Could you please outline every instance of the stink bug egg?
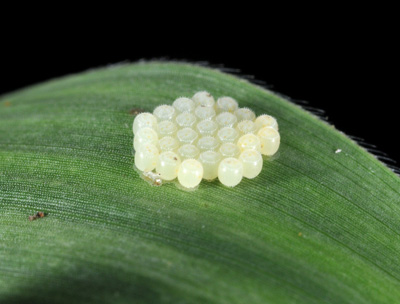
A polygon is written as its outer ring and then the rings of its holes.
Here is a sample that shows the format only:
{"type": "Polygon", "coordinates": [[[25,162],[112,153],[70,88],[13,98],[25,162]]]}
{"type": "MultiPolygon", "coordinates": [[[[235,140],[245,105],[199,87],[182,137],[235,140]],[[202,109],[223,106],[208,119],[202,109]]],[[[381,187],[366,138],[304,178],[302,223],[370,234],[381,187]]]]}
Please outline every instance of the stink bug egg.
{"type": "Polygon", "coordinates": [[[214,97],[209,93],[205,91],[201,91],[203,92],[197,92],[192,98],[196,105],[198,105],[206,107],[214,107],[215,103],[214,97]]]}
{"type": "Polygon", "coordinates": [[[243,177],[243,166],[242,162],[235,158],[224,158],[220,163],[218,169],[218,178],[220,182],[224,185],[229,187],[233,187],[240,183],[243,177]]]}
{"type": "Polygon", "coordinates": [[[201,181],[203,177],[203,168],[200,162],[194,159],[188,159],[183,161],[179,169],[178,173],[178,177],[179,183],[183,186],[187,188],[193,188],[197,186],[201,181]]]}
{"type": "Polygon", "coordinates": [[[215,138],[211,136],[206,136],[200,138],[197,143],[197,147],[202,151],[210,150],[214,150],[218,148],[219,144],[219,141],[215,138]]]}
{"type": "Polygon", "coordinates": [[[179,141],[183,144],[191,144],[195,142],[198,137],[198,134],[193,129],[189,128],[183,128],[177,132],[177,137],[179,141]]]}
{"type": "Polygon", "coordinates": [[[145,143],[151,143],[155,145],[159,144],[158,143],[158,136],[156,132],[153,129],[149,128],[143,128],[139,130],[138,131],[134,138],[134,147],[135,151],[138,150],[141,145],[145,143]]]}
{"type": "Polygon", "coordinates": [[[236,144],[227,142],[229,143],[223,143],[220,147],[219,151],[224,158],[230,157],[237,158],[240,154],[240,150],[238,146],[236,144]]]}
{"type": "Polygon", "coordinates": [[[243,164],[243,176],[250,179],[254,178],[259,175],[262,169],[263,164],[263,160],[260,152],[259,152],[255,150],[245,150],[240,154],[239,159],[243,164]]]}
{"type": "Polygon", "coordinates": [[[176,118],[176,123],[177,123],[179,127],[192,127],[196,122],[196,117],[194,114],[186,112],[179,114],[176,118]]]}
{"type": "Polygon", "coordinates": [[[159,138],[161,138],[165,136],[174,136],[177,130],[177,128],[176,124],[171,121],[167,120],[158,123],[158,132],[159,138]]]}
{"type": "Polygon", "coordinates": [[[173,107],[179,112],[193,112],[195,108],[195,103],[191,99],[183,97],[176,99],[173,103],[173,107]]]}
{"type": "Polygon", "coordinates": [[[176,151],[179,147],[179,142],[174,138],[169,136],[165,136],[159,140],[159,145],[161,152],[170,151],[176,151]]]}
{"type": "Polygon", "coordinates": [[[235,111],[235,113],[237,117],[238,121],[247,120],[253,120],[255,119],[255,115],[253,111],[247,108],[239,108],[239,109],[235,111]]]}
{"type": "Polygon", "coordinates": [[[199,161],[202,163],[204,172],[203,174],[203,178],[207,180],[212,180],[218,177],[218,167],[220,160],[221,162],[222,157],[220,153],[215,151],[206,151],[201,153],[199,157],[199,161]]]}
{"type": "Polygon", "coordinates": [[[279,132],[275,129],[271,127],[264,127],[258,131],[258,137],[260,138],[261,144],[261,153],[268,156],[271,156],[275,154],[279,148],[280,144],[280,136],[279,132]]]}
{"type": "Polygon", "coordinates": [[[197,106],[195,110],[195,115],[201,120],[208,120],[212,119],[216,114],[215,111],[213,107],[197,106]]]}
{"type": "Polygon", "coordinates": [[[217,100],[217,108],[219,112],[235,112],[238,108],[238,104],[236,100],[230,97],[222,97],[217,100]]]}
{"type": "Polygon", "coordinates": [[[200,152],[198,148],[194,145],[190,144],[183,144],[178,150],[178,152],[182,160],[189,159],[191,158],[196,159],[198,156],[200,152]]]}
{"type": "Polygon", "coordinates": [[[157,117],[158,121],[171,120],[174,118],[175,114],[175,108],[169,105],[161,105],[157,107],[156,107],[152,114],[156,117],[157,117]]]}
{"type": "Polygon", "coordinates": [[[251,120],[242,120],[244,121],[240,121],[237,126],[237,129],[241,135],[243,135],[249,133],[253,133],[256,131],[256,127],[255,123],[251,120]]]}
{"type": "Polygon", "coordinates": [[[135,156],[135,164],[138,169],[142,171],[152,171],[156,166],[159,154],[159,152],[157,148],[154,144],[149,143],[145,143],[136,151],[135,156]]]}
{"type": "Polygon", "coordinates": [[[151,128],[156,130],[157,128],[157,120],[155,116],[150,113],[141,113],[135,117],[133,125],[133,133],[136,134],[138,130],[146,127],[151,128]]]}
{"type": "Polygon", "coordinates": [[[227,112],[225,112],[218,114],[216,117],[216,121],[220,127],[232,127],[236,124],[237,120],[237,117],[231,113],[227,112]]]}
{"type": "Polygon", "coordinates": [[[219,140],[223,143],[231,142],[235,142],[237,139],[239,135],[237,131],[233,128],[231,127],[224,127],[219,130],[217,135],[218,135],[219,140]]]}
{"type": "Polygon", "coordinates": [[[215,121],[211,120],[203,120],[198,123],[197,126],[196,126],[199,133],[204,136],[208,136],[206,135],[212,136],[215,134],[218,129],[218,125],[215,121]]]}
{"type": "Polygon", "coordinates": [[[251,149],[255,150],[259,152],[261,151],[261,145],[260,140],[256,135],[249,133],[250,134],[246,134],[239,138],[238,142],[237,144],[241,151],[243,151],[247,149],[251,149]]]}
{"type": "Polygon", "coordinates": [[[255,122],[257,130],[259,130],[262,128],[267,127],[271,127],[278,131],[278,126],[277,122],[275,118],[269,115],[263,114],[265,115],[261,115],[256,118],[255,122]]]}
{"type": "Polygon", "coordinates": [[[172,180],[176,178],[178,173],[179,168],[181,163],[180,157],[175,153],[171,151],[167,151],[160,154],[156,165],[156,172],[160,174],[161,178],[164,180],[172,180]]]}

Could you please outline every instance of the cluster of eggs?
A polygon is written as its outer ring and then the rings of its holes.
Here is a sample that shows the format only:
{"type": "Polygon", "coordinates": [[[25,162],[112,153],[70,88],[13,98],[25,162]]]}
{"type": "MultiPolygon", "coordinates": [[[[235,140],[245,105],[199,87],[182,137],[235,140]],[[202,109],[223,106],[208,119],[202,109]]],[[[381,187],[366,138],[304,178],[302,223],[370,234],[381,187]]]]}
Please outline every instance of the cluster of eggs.
{"type": "Polygon", "coordinates": [[[204,91],[195,94],[191,99],[183,97],[176,99],[172,105],[161,105],[155,108],[153,113],[142,113],[136,116],[133,125],[135,157],[135,164],[138,169],[146,173],[152,172],[155,168],[157,176],[164,180],[169,181],[178,178],[179,183],[186,188],[194,188],[204,179],[209,181],[218,178],[221,183],[232,188],[241,182],[243,177],[253,179],[262,171],[263,161],[262,155],[271,156],[277,152],[280,144],[280,137],[276,119],[269,115],[261,115],[257,117],[253,111],[247,108],[239,108],[237,101],[230,97],[222,97],[215,101],[212,95],[204,91]]]}

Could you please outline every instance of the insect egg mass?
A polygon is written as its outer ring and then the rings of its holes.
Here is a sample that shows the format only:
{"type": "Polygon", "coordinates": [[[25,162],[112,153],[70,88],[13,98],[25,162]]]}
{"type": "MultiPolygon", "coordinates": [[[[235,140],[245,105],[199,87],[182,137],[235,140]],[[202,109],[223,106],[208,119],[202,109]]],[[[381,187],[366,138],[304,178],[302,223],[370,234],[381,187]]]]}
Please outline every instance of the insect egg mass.
{"type": "Polygon", "coordinates": [[[211,181],[217,179],[225,186],[233,187],[239,184],[243,178],[251,179],[255,178],[261,173],[264,161],[262,156],[272,156],[278,151],[280,143],[280,136],[276,119],[270,115],[264,114],[258,116],[249,108],[241,108],[236,100],[227,96],[219,97],[216,102],[212,95],[206,91],[196,92],[192,98],[182,97],[177,98],[171,105],[164,104],[156,107],[152,113],[141,113],[136,116],[133,123],[135,158],[135,166],[146,176],[153,177],[154,184],[161,185],[161,181],[168,181],[177,180],[184,188],[196,188],[202,180],[211,181]]]}

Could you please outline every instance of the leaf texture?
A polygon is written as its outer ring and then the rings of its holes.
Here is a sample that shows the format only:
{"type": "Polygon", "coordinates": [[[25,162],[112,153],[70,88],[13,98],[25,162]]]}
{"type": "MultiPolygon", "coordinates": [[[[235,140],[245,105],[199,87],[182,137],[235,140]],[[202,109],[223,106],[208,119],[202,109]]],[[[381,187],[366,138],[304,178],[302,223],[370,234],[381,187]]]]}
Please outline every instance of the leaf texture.
{"type": "Polygon", "coordinates": [[[0,97],[0,303],[308,303],[400,303],[400,179],[373,156],[333,127],[276,94],[239,78],[208,68],[183,63],[147,62],[93,70],[51,81],[0,97]],[[205,89],[215,96],[232,96],[243,106],[251,107],[257,114],[268,113],[278,118],[282,140],[279,155],[265,161],[262,173],[255,180],[244,180],[235,188],[226,188],[217,181],[209,183],[203,181],[197,191],[184,191],[174,184],[152,187],[141,179],[133,168],[132,127],[132,109],[151,111],[159,104],[170,103],[179,96],[190,96],[205,89]],[[42,210],[48,214],[45,218],[30,222],[28,216],[42,210]]]}

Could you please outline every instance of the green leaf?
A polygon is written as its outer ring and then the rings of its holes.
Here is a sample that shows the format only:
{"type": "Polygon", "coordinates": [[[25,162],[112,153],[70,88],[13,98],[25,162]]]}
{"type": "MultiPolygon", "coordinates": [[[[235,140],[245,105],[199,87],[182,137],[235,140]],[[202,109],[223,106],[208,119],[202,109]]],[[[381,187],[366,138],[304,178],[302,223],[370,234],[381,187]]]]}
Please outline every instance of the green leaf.
{"type": "Polygon", "coordinates": [[[151,62],[94,70],[52,81],[3,96],[0,100],[0,303],[56,303],[308,303],[394,303],[400,300],[400,179],[373,156],[334,128],[276,94],[237,78],[212,69],[187,64],[151,62]],[[236,98],[242,106],[250,106],[257,114],[268,113],[278,118],[282,140],[279,155],[266,161],[261,175],[253,180],[245,180],[233,189],[226,188],[217,181],[210,183],[202,182],[197,191],[184,191],[172,184],[151,188],[133,168],[132,130],[132,107],[151,111],[156,105],[172,102],[177,96],[190,96],[198,90],[207,90],[215,96],[227,95],[236,98]],[[48,216],[31,222],[27,216],[43,210],[48,216]]]}

